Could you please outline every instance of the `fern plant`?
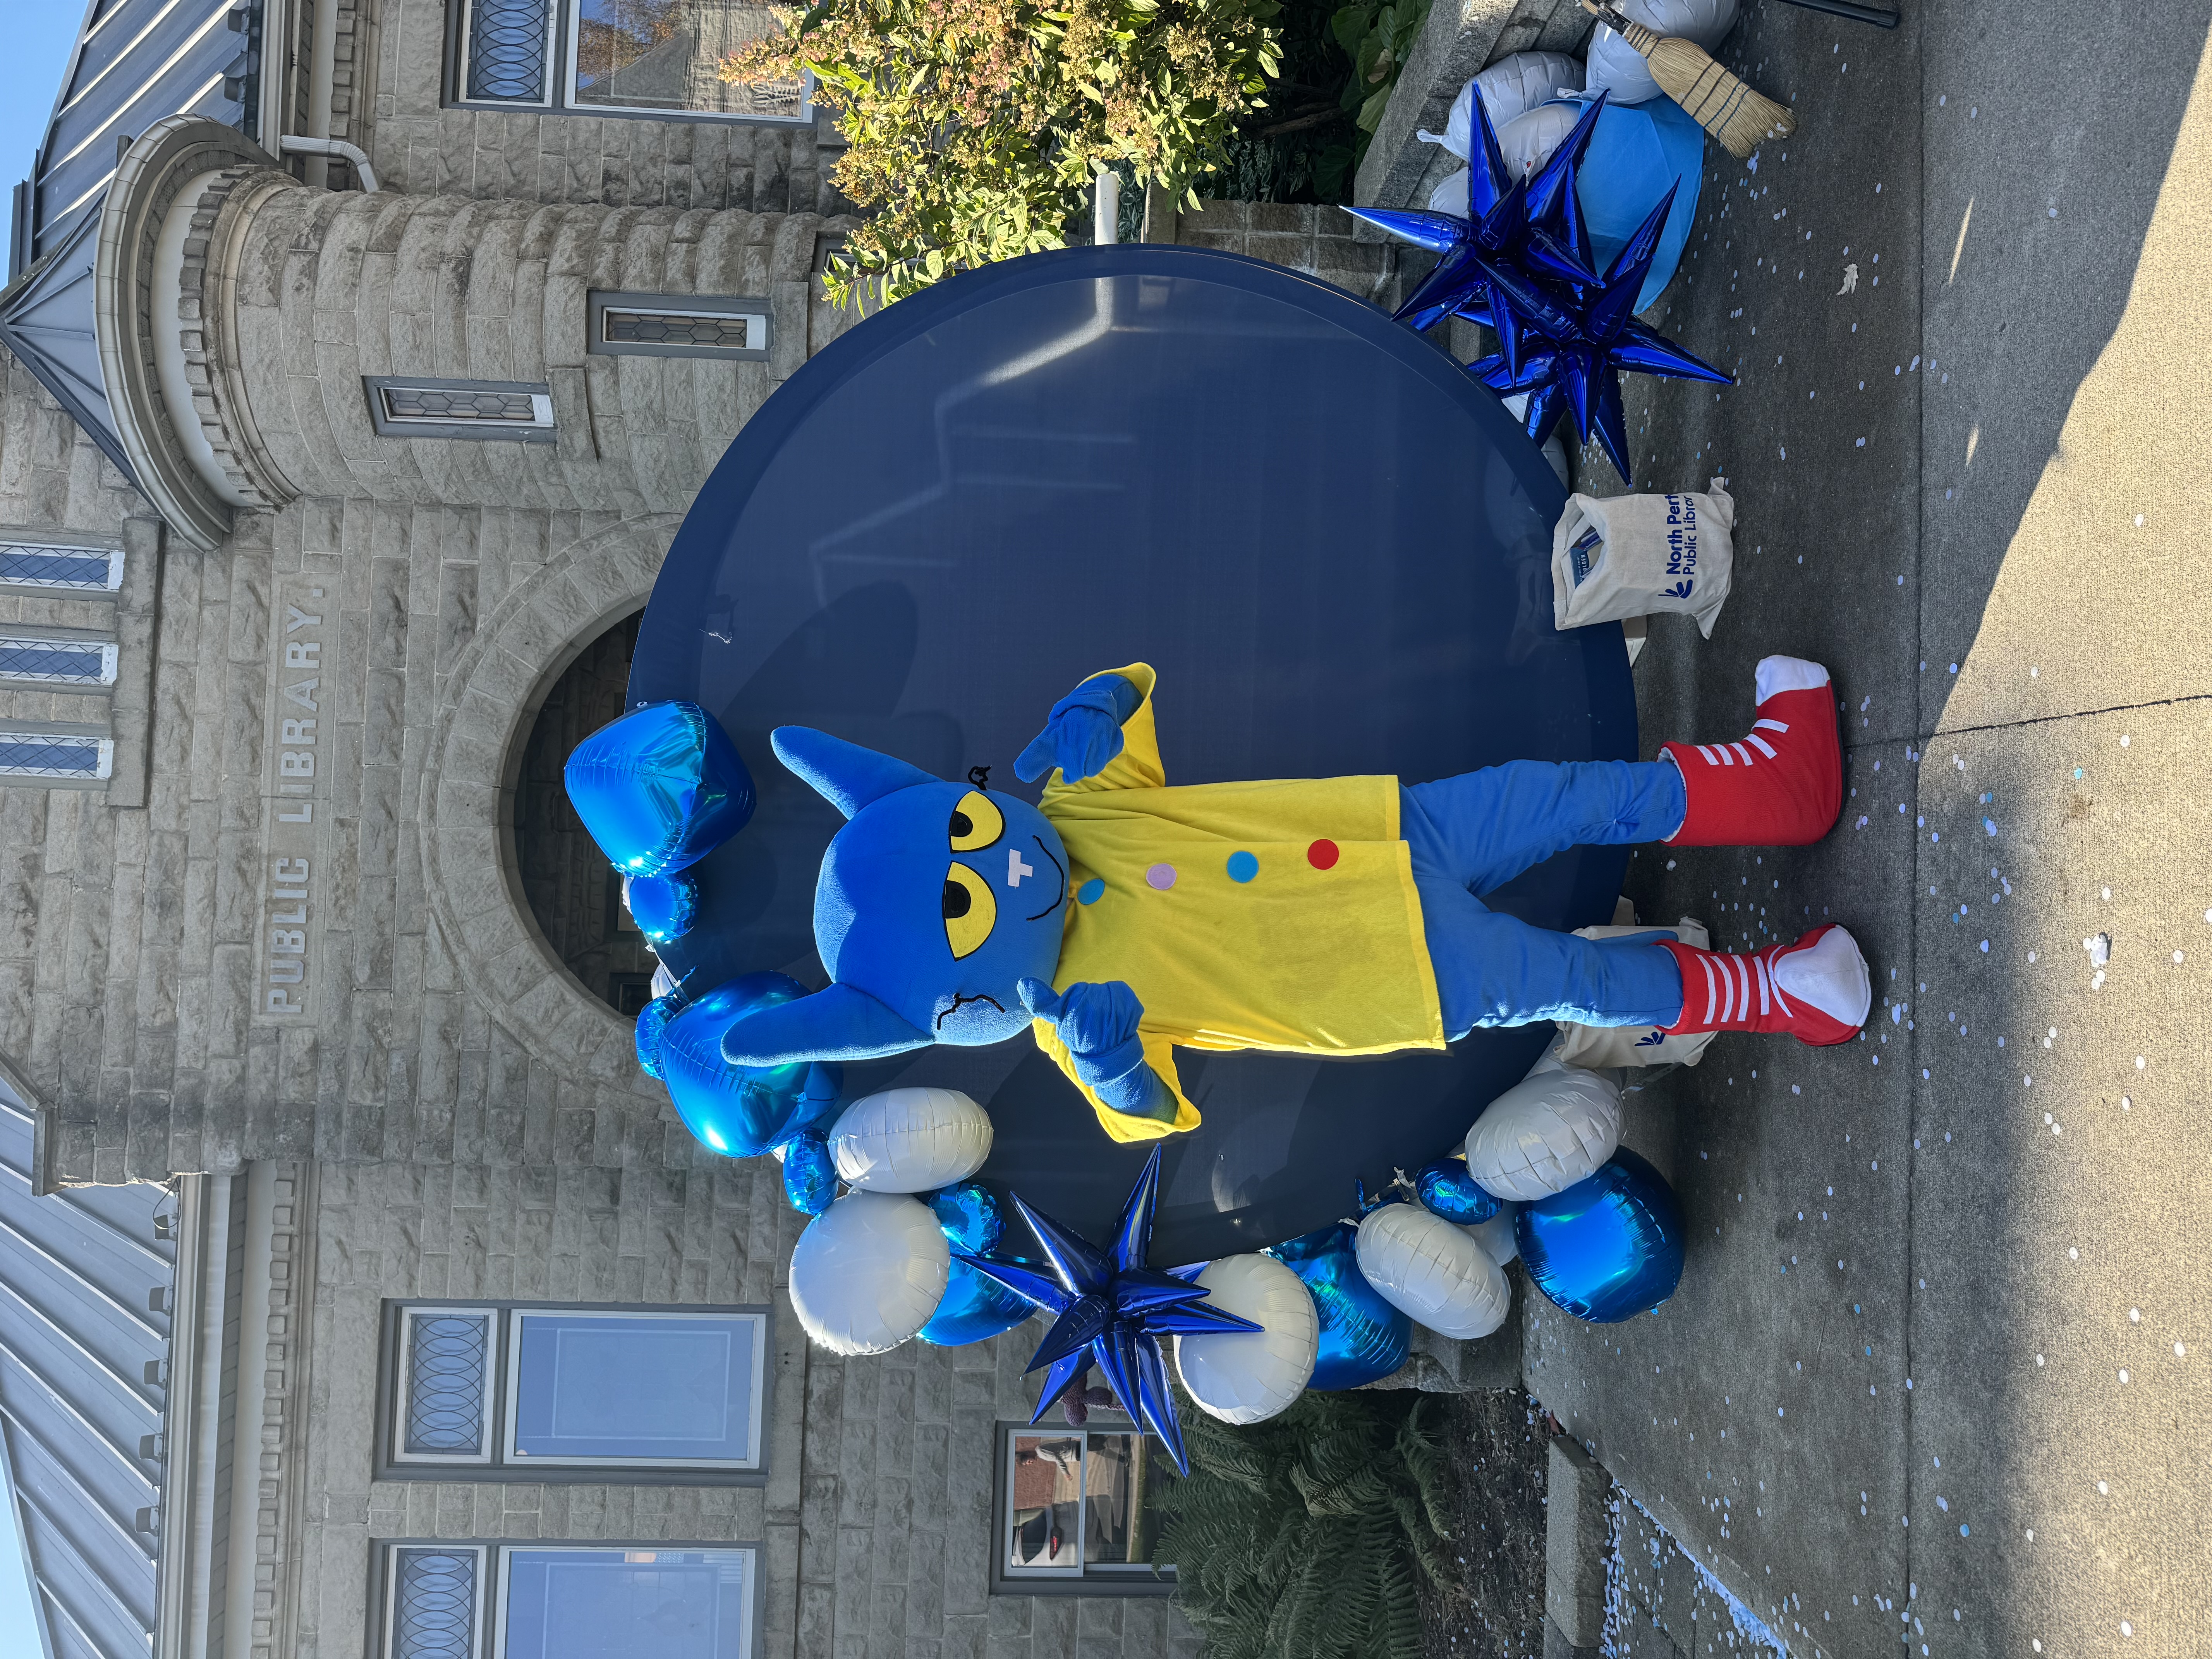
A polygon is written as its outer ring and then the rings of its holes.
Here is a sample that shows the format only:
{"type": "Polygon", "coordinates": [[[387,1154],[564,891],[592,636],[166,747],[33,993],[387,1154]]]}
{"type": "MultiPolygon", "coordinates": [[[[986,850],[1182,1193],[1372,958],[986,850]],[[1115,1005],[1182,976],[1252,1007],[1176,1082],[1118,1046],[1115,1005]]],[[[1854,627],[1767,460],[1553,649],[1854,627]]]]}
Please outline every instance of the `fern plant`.
{"type": "Polygon", "coordinates": [[[1183,1418],[1191,1474],[1167,1484],[1158,1500],[1166,1522],[1153,1559],[1176,1564],[1178,1604],[1207,1640],[1210,1659],[1419,1659],[1421,1642],[1415,1573],[1441,1583],[1446,1577],[1443,1459],[1425,1425],[1425,1399],[1412,1406],[1365,1394],[1307,1394],[1276,1419],[1237,1429],[1193,1411],[1183,1418]]]}

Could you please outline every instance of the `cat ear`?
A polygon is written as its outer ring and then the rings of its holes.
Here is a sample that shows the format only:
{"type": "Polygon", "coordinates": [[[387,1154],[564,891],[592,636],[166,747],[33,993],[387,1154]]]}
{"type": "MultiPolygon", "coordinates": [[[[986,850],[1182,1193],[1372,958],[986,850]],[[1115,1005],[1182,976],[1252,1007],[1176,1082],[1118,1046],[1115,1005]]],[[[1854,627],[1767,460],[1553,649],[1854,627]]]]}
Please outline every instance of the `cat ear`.
{"type": "Polygon", "coordinates": [[[770,734],[775,752],[786,767],[836,805],[848,820],[874,801],[903,788],[943,781],[907,763],[810,728],[784,726],[770,734]]]}
{"type": "Polygon", "coordinates": [[[736,1022],[722,1037],[723,1060],[733,1066],[765,1068],[806,1061],[854,1061],[884,1057],[932,1044],[933,1038],[869,994],[839,981],[819,993],[763,1009],[736,1022]]]}

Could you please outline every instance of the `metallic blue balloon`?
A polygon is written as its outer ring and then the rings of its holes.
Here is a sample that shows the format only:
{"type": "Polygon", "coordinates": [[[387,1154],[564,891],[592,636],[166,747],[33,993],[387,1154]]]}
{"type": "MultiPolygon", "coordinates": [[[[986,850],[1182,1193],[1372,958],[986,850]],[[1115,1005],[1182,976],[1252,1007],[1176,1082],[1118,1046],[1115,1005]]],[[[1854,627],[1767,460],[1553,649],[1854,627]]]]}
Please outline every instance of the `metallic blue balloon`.
{"type": "Polygon", "coordinates": [[[694,875],[681,872],[657,877],[639,876],[628,878],[624,884],[624,902],[645,938],[655,945],[671,943],[690,933],[699,909],[699,884],[694,875]]]}
{"type": "Polygon", "coordinates": [[[585,739],[568,757],[563,777],[571,804],[604,854],[626,876],[657,876],[679,870],[702,859],[743,828],[752,814],[756,793],[748,769],[717,722],[696,703],[671,701],[635,708],[585,739]]]}
{"type": "Polygon", "coordinates": [[[1462,1225],[1476,1225],[1491,1219],[1500,1209],[1500,1200],[1480,1186],[1472,1176],[1463,1158],[1449,1158],[1425,1165],[1415,1176],[1416,1193],[1422,1205],[1443,1219],[1462,1225]]]}
{"type": "Polygon", "coordinates": [[[650,1076],[659,1079],[665,1077],[660,1059],[660,1045],[667,1025],[684,1006],[679,994],[672,993],[653,999],[638,1016],[635,1029],[635,1050],[640,1066],[650,1076]]]}
{"type": "Polygon", "coordinates": [[[934,1315],[917,1334],[921,1342],[941,1346],[964,1346],[1004,1334],[1023,1324],[1037,1311],[1033,1304],[956,1256],[952,1261],[945,1293],[934,1315]]]}
{"type": "Polygon", "coordinates": [[[769,1069],[732,1066],[721,1058],[721,1037],[730,1027],[752,1012],[806,995],[804,986],[780,973],[762,972],[738,976],[693,1000],[666,1024],[659,1046],[662,1078],[684,1124],[697,1139],[716,1152],[738,1157],[758,1156],[803,1129],[817,1126],[835,1110],[842,1071],[836,1065],[798,1063],[769,1069]]]}
{"type": "Polygon", "coordinates": [[[937,1192],[927,1199],[947,1239],[956,1249],[982,1255],[995,1249],[1001,1237],[1002,1219],[995,1196],[980,1182],[969,1180],[937,1192]]]}
{"type": "Polygon", "coordinates": [[[822,1214],[836,1197],[838,1182],[835,1163],[823,1136],[811,1130],[791,1138],[782,1146],[783,1179],[787,1198],[793,1208],[811,1217],[822,1214]]]}
{"type": "Polygon", "coordinates": [[[1594,1323],[1619,1322],[1664,1303],[1675,1291],[1684,1267],[1685,1232],[1679,1205],[1667,1182],[1642,1158],[1624,1146],[1590,1176],[1561,1192],[1527,1205],[1516,1216],[1516,1241],[1531,1282],[1565,1312],[1594,1323]]]}
{"type": "Polygon", "coordinates": [[[1383,1300],[1358,1270],[1354,1251],[1355,1227],[1341,1222],[1267,1249],[1265,1252],[1288,1265],[1311,1292],[1319,1315],[1319,1354],[1309,1388],[1324,1391],[1352,1389],[1392,1374],[1404,1365],[1409,1352],[1411,1320],[1383,1300]]]}

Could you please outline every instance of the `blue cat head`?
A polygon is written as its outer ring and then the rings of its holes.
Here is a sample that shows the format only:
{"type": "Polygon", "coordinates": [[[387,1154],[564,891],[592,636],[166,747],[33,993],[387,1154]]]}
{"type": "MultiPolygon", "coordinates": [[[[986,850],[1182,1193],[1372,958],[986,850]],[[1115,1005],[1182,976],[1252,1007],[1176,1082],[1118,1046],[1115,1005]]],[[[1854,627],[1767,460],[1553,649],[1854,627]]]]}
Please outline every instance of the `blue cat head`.
{"type": "Polygon", "coordinates": [[[938,1042],[981,1046],[1015,1035],[1030,1023],[1016,988],[1022,977],[1054,978],[1069,898],[1066,853],[1056,832],[1037,808],[1008,796],[937,778],[908,763],[805,727],[779,727],[771,739],[779,759],[848,817],[825,854],[817,886],[814,925],[818,955],[834,982],[821,993],[756,1013],[731,1029],[722,1044],[725,1060],[743,1066],[876,1058],[938,1042]]]}

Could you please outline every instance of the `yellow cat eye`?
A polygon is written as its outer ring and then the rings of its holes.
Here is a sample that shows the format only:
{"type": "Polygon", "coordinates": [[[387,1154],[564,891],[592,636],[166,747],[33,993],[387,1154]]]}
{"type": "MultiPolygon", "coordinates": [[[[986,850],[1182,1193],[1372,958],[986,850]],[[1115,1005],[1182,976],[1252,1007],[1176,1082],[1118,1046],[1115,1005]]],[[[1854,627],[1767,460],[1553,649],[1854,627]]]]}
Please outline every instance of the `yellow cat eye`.
{"type": "Polygon", "coordinates": [[[955,960],[963,958],[981,948],[992,933],[996,920],[996,899],[982,877],[964,864],[956,861],[950,866],[943,890],[943,912],[949,945],[955,960]]]}
{"type": "Polygon", "coordinates": [[[960,852],[977,851],[994,844],[1005,832],[1003,814],[984,793],[971,790],[958,801],[951,816],[948,832],[951,850],[960,852]]]}

